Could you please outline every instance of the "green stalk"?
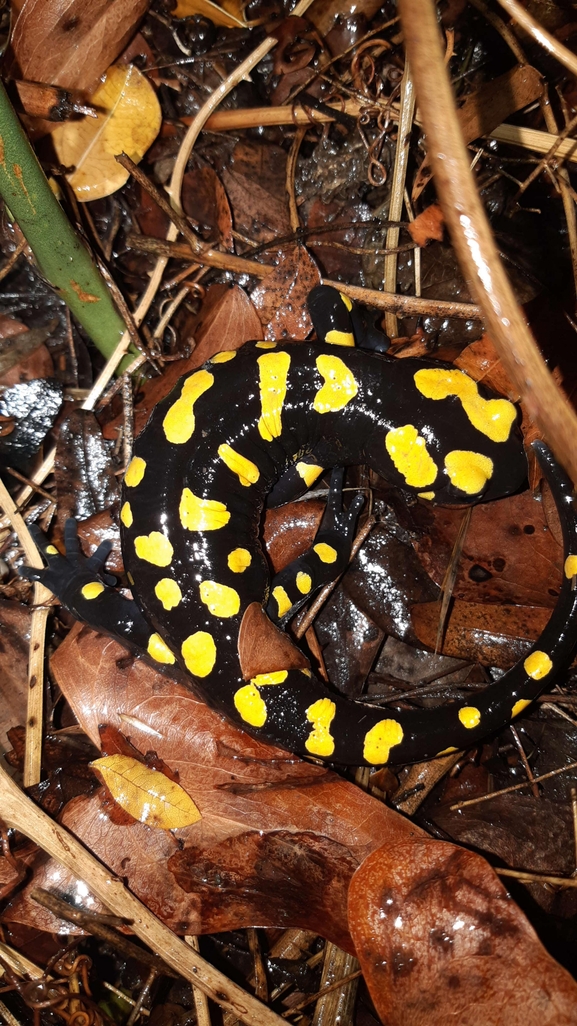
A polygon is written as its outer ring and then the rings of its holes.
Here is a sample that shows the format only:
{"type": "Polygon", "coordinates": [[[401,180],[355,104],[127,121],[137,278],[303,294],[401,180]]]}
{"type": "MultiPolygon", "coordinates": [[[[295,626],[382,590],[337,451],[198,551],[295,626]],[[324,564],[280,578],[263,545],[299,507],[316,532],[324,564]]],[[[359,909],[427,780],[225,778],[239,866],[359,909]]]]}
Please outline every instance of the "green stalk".
{"type": "MultiPolygon", "coordinates": [[[[125,330],[125,324],[114,304],[107,286],[82,239],[75,232],[50,187],[4,88],[0,82],[0,194],[29,244],[41,273],[65,302],[99,351],[108,359],[112,354],[125,330]]],[[[130,363],[136,354],[132,355],[124,361],[130,363]]]]}

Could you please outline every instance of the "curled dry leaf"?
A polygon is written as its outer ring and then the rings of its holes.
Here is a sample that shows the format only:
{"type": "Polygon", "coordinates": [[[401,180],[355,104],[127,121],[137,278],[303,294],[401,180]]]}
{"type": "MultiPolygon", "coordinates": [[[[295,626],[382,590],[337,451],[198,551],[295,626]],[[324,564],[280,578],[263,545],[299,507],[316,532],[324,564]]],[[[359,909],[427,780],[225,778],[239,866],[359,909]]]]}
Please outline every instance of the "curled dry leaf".
{"type": "Polygon", "coordinates": [[[63,165],[75,168],[67,177],[78,199],[83,202],[104,197],[119,189],[127,181],[128,173],[115,159],[115,155],[126,152],[135,163],[139,162],[158,134],[161,123],[161,110],[154,90],[145,76],[134,66],[114,65],[108,71],[104,80],[91,97],[91,102],[99,111],[98,117],[58,125],[52,136],[58,158],[63,165]]]}
{"type": "Polygon", "coordinates": [[[115,754],[94,761],[91,765],[117,803],[136,820],[149,826],[167,830],[183,828],[197,822],[201,817],[198,807],[183,788],[160,772],[127,755],[115,754]]]}
{"type": "Polygon", "coordinates": [[[12,45],[19,76],[24,79],[91,93],[97,87],[99,79],[123,50],[149,5],[149,0],[25,0],[14,25],[12,45]]]}

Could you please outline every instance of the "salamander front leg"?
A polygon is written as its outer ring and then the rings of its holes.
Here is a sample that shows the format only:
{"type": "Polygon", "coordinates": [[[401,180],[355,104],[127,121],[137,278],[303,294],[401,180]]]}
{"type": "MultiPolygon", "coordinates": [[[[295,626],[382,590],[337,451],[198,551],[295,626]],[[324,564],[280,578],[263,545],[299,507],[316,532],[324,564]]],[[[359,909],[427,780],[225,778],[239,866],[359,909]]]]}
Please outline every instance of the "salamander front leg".
{"type": "Polygon", "coordinates": [[[43,569],[24,566],[19,569],[20,576],[32,581],[38,581],[51,591],[70,612],[94,629],[112,636],[136,649],[150,652],[151,631],[135,602],[123,596],[113,586],[116,580],[104,571],[104,565],[112,547],[109,541],[102,542],[92,556],[86,558],[80,549],[76,519],[68,519],[64,528],[65,555],[61,555],[40,529],[33,525],[30,529],[34,539],[47,564],[43,569]]]}
{"type": "Polygon", "coordinates": [[[365,499],[360,495],[356,495],[347,510],[343,508],[342,500],[343,468],[335,468],[332,472],[327,507],[312,547],[275,576],[271,584],[270,598],[266,610],[270,619],[282,627],[300,609],[319,588],[332,581],[342,573],[348,563],[358,517],[365,499]]]}

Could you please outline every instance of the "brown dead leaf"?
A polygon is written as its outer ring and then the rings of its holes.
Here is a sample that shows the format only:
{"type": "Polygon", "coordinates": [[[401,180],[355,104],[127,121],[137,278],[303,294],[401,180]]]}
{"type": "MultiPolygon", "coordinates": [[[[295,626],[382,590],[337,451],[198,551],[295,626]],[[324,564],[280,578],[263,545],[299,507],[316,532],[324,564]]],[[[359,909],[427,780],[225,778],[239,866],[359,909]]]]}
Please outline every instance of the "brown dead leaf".
{"type": "Polygon", "coordinates": [[[251,298],[259,314],[264,330],[264,338],[271,340],[290,339],[300,341],[305,339],[313,329],[306,302],[309,292],[322,282],[318,267],[305,248],[299,245],[281,252],[276,268],[251,292],[251,298]]]}
{"type": "Polygon", "coordinates": [[[226,251],[234,252],[232,232],[232,216],[227,196],[219,177],[210,166],[190,170],[184,176],[182,192],[182,205],[185,213],[198,224],[204,241],[213,245],[220,244],[226,251]]]}
{"type": "Polygon", "coordinates": [[[462,352],[454,361],[455,365],[467,373],[477,381],[500,395],[506,396],[514,402],[519,402],[519,395],[512,385],[489,335],[484,333],[479,340],[470,344],[462,352]]]}
{"type": "Polygon", "coordinates": [[[172,17],[183,18],[198,15],[208,18],[216,25],[233,28],[238,27],[245,28],[246,24],[244,13],[244,5],[236,0],[223,0],[219,5],[211,0],[177,0],[176,8],[172,11],[172,17]]]}
{"type": "Polygon", "coordinates": [[[90,94],[96,89],[101,76],[123,50],[149,5],[150,0],[51,0],[25,0],[14,26],[12,37],[12,46],[20,78],[56,85],[90,94]]]}
{"type": "Polygon", "coordinates": [[[423,247],[431,240],[443,241],[444,231],[444,216],[439,204],[431,204],[408,225],[408,230],[413,240],[418,246],[423,247]]]}
{"type": "Polygon", "coordinates": [[[130,173],[114,159],[116,155],[126,152],[135,163],[139,162],[158,134],[162,118],[160,106],[154,89],[148,80],[135,66],[118,64],[109,68],[103,81],[90,98],[90,102],[99,112],[96,118],[86,117],[80,121],[69,121],[55,127],[51,137],[60,162],[66,167],[75,168],[66,177],[79,201],[85,202],[109,195],[124,185],[130,173]]]}
{"type": "Polygon", "coordinates": [[[105,785],[115,801],[136,820],[151,827],[167,830],[180,829],[198,821],[201,817],[198,808],[183,788],[160,772],[127,755],[115,754],[93,761],[91,767],[105,785]]]}
{"type": "Polygon", "coordinates": [[[233,153],[232,166],[223,170],[222,179],[233,213],[236,230],[250,238],[253,242],[261,243],[289,234],[291,230],[285,184],[286,155],[280,147],[244,142],[237,144],[233,153]]]}
{"type": "MultiPolygon", "coordinates": [[[[447,620],[443,638],[442,654],[508,669],[527,655],[533,642],[540,636],[551,615],[551,609],[534,606],[506,605],[472,603],[456,600],[452,606],[447,620]]],[[[417,604],[411,611],[412,621],[418,640],[431,649],[436,649],[440,610],[439,602],[417,604]]]]}
{"type": "Polygon", "coordinates": [[[444,842],[429,840],[383,848],[368,857],[353,878],[349,892],[349,925],[374,1005],[387,1026],[446,1026],[450,1022],[464,1026],[568,1026],[575,1022],[577,1007],[577,984],[544,949],[518,907],[513,902],[489,865],[479,856],[444,842]]]}
{"type": "Polygon", "coordinates": [[[12,743],[7,737],[7,732],[17,725],[25,722],[28,687],[28,649],[30,634],[30,609],[12,601],[0,600],[0,625],[2,658],[0,662],[0,752],[4,753],[12,748],[12,743]]]}

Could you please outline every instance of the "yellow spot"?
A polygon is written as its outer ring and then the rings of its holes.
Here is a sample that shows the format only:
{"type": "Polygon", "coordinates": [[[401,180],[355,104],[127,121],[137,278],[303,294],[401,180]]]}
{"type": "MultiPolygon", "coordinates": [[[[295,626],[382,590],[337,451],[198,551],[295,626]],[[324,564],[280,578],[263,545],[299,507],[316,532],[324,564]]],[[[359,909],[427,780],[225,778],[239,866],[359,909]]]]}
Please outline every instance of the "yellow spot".
{"type": "Polygon", "coordinates": [[[214,381],[214,377],[209,371],[199,370],[186,379],[183,385],[179,399],[170,407],[163,421],[163,427],[165,435],[168,441],[174,444],[183,444],[190,440],[195,428],[194,406],[199,397],[211,387],[214,381]]]}
{"type": "Polygon", "coordinates": [[[474,427],[495,442],[505,442],[509,438],[511,427],[516,419],[517,413],[515,406],[506,399],[483,399],[479,394],[477,383],[462,371],[433,368],[416,371],[414,378],[417,389],[427,398],[435,400],[444,399],[451,395],[458,396],[468,418],[474,427]]]}
{"type": "Polygon", "coordinates": [[[434,500],[435,496],[435,492],[433,491],[427,491],[425,492],[419,492],[418,495],[419,498],[431,501],[434,500]]]}
{"type": "Polygon", "coordinates": [[[519,699],[513,706],[511,713],[511,717],[514,718],[522,712],[526,708],[531,704],[531,700],[519,699]]]}
{"type": "Polygon", "coordinates": [[[365,735],[363,754],[364,760],[374,765],[382,765],[387,763],[391,748],[401,743],[405,734],[399,722],[392,719],[384,719],[375,724],[365,735]]]}
{"type": "Polygon", "coordinates": [[[295,468],[300,477],[301,477],[309,489],[323,472],[324,468],[317,465],[304,463],[306,462],[296,462],[295,468]]]}
{"type": "Polygon", "coordinates": [[[411,423],[388,431],[385,437],[385,447],[395,467],[405,479],[407,484],[412,487],[424,487],[433,483],[437,476],[437,466],[427,450],[425,439],[419,435],[417,430],[411,423]]]}
{"type": "Polygon", "coordinates": [[[206,677],[211,673],[216,661],[216,647],[212,635],[204,631],[198,631],[187,637],[181,646],[181,651],[186,667],[193,676],[206,677]]]}
{"type": "Polygon", "coordinates": [[[267,718],[267,712],[265,703],[254,684],[247,684],[235,692],[234,699],[234,704],[243,721],[254,727],[263,727],[267,718]]]}
{"type": "Polygon", "coordinates": [[[273,589],[272,593],[277,603],[278,609],[278,617],[281,618],[292,608],[292,603],[285,589],[281,586],[278,586],[273,589]]]}
{"type": "Polygon", "coordinates": [[[314,551],[322,562],[328,564],[336,562],[338,554],[334,547],[326,543],[321,542],[313,546],[314,551]]]}
{"type": "Polygon", "coordinates": [[[237,452],[229,444],[225,443],[219,446],[218,450],[218,454],[228,468],[238,476],[241,485],[248,486],[257,482],[260,475],[258,468],[254,463],[237,452]]]}
{"type": "Polygon", "coordinates": [[[146,462],[144,459],[134,456],[131,460],[127,468],[124,480],[125,485],[128,487],[136,487],[142,480],[144,476],[146,468],[146,462]]]}
{"type": "Polygon", "coordinates": [[[312,675],[311,670],[307,668],[301,668],[301,672],[306,676],[311,679],[312,675]]]}
{"type": "Polygon", "coordinates": [[[524,661],[524,668],[529,677],[535,680],[540,680],[549,674],[553,668],[553,664],[549,656],[544,652],[535,649],[524,661]]]}
{"type": "Polygon", "coordinates": [[[192,531],[200,531],[217,530],[226,526],[230,519],[230,514],[225,504],[215,500],[202,499],[194,495],[190,489],[184,488],[182,492],[179,508],[179,515],[182,526],[186,529],[192,531]]]}
{"type": "Polygon", "coordinates": [[[318,356],[316,360],[317,369],[324,380],[324,384],[316,393],[313,404],[315,411],[321,414],[338,411],[342,409],[357,395],[358,387],[354,377],[343,361],[338,357],[323,354],[318,356]]]}
{"type": "Polygon", "coordinates": [[[277,343],[271,340],[262,340],[255,343],[255,347],[260,349],[267,350],[276,348],[277,343]]]}
{"type": "Polygon", "coordinates": [[[175,664],[175,657],[166,644],[162,639],[159,634],[155,633],[150,636],[147,648],[148,653],[155,661],[166,664],[175,664]]]}
{"type": "Polygon", "coordinates": [[[468,729],[473,729],[477,727],[481,720],[481,715],[480,710],[475,707],[462,707],[458,712],[458,717],[463,726],[468,729]]]}
{"type": "Polygon", "coordinates": [[[255,677],[251,679],[251,683],[258,687],[263,686],[277,685],[283,683],[288,677],[288,670],[282,670],[280,671],[275,671],[256,675],[255,677]]]}
{"type": "Polygon", "coordinates": [[[296,576],[296,584],[297,588],[301,594],[306,595],[311,591],[312,583],[311,576],[305,572],[299,571],[296,576]]]}
{"type": "Polygon", "coordinates": [[[306,749],[313,755],[326,758],[332,755],[335,747],[335,743],[329,729],[336,712],[336,704],[327,697],[315,701],[306,711],[307,720],[312,723],[313,728],[305,742],[306,749]]]}
{"type": "Polygon", "coordinates": [[[130,528],[133,523],[133,516],[130,504],[127,500],[123,505],[121,509],[120,516],[121,521],[125,527],[130,528]]]}
{"type": "Polygon", "coordinates": [[[459,750],[457,748],[453,746],[449,746],[449,747],[437,753],[436,757],[438,757],[454,753],[455,752],[459,750]]]}
{"type": "Polygon", "coordinates": [[[454,450],[445,455],[445,468],[453,486],[457,489],[469,495],[474,495],[479,493],[484,489],[487,482],[493,474],[493,461],[488,457],[478,452],[463,450],[454,450]]]}
{"type": "Polygon", "coordinates": [[[339,291],[339,295],[343,303],[349,312],[352,310],[353,304],[349,297],[339,291]]]}
{"type": "Polygon", "coordinates": [[[92,600],[96,598],[104,592],[105,588],[103,584],[95,581],[82,586],[81,593],[84,598],[88,600],[92,600]]]}
{"type": "Polygon", "coordinates": [[[252,559],[251,553],[246,548],[236,548],[229,553],[227,559],[228,566],[231,571],[235,573],[242,573],[250,566],[252,559]]]}
{"type": "Polygon", "coordinates": [[[325,335],[324,341],[329,344],[351,347],[355,347],[355,342],[353,334],[350,332],[345,332],[334,329],[330,329],[325,335]]]}
{"type": "Polygon", "coordinates": [[[568,579],[572,579],[573,576],[577,575],[577,555],[569,555],[565,561],[564,568],[565,575],[568,579]]]}
{"type": "Polygon", "coordinates": [[[158,566],[163,567],[169,566],[173,557],[173,547],[169,540],[162,534],[157,531],[153,531],[148,535],[139,536],[134,539],[134,545],[136,554],[140,559],[158,566]]]}
{"type": "Polygon", "coordinates": [[[59,555],[58,549],[53,545],[51,545],[51,544],[47,546],[45,550],[46,554],[53,555],[59,555]]]}
{"type": "Polygon", "coordinates": [[[257,359],[259,367],[259,381],[261,408],[262,413],[258,423],[258,429],[262,438],[268,442],[280,436],[282,431],[282,411],[286,395],[288,371],[290,366],[290,355],[285,352],[265,354],[257,359]]]}
{"type": "Polygon", "coordinates": [[[219,584],[213,581],[207,580],[200,583],[200,597],[202,602],[206,605],[213,616],[224,618],[230,617],[236,615],[240,608],[240,598],[236,590],[225,585],[219,584]]]}
{"type": "Polygon", "coordinates": [[[214,356],[212,356],[208,362],[212,364],[222,364],[228,362],[233,359],[236,355],[236,351],[224,351],[216,353],[214,356]]]}
{"type": "Polygon", "coordinates": [[[178,605],[182,600],[182,592],[177,582],[170,578],[162,578],[155,586],[155,594],[166,610],[170,610],[178,605]]]}

